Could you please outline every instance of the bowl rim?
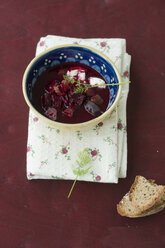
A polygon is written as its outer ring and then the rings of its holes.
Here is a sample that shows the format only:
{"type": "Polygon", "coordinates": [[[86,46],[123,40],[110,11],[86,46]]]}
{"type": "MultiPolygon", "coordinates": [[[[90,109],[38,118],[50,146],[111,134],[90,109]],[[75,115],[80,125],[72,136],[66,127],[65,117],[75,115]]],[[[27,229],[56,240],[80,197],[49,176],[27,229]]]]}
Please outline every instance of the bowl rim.
{"type": "Polygon", "coordinates": [[[103,53],[96,49],[92,47],[84,45],[74,44],[64,44],[66,45],[61,45],[52,47],[40,53],[35,57],[31,60],[24,72],[22,82],[22,89],[24,98],[26,102],[29,107],[38,117],[51,126],[61,128],[78,128],[76,129],[81,128],[93,124],[101,122],[104,119],[111,113],[116,106],[120,98],[122,89],[122,85],[119,85],[119,87],[117,95],[115,100],[111,107],[102,114],[99,116],[91,120],[84,122],[72,124],[68,123],[64,123],[56,121],[51,120],[42,114],[34,108],[29,99],[27,95],[26,88],[26,82],[27,76],[32,66],[39,58],[53,50],[60,49],[58,48],[72,47],[76,47],[85,48],[99,55],[109,62],[112,66],[116,74],[120,84],[122,81],[120,74],[116,66],[107,55],[104,55],[103,53]]]}

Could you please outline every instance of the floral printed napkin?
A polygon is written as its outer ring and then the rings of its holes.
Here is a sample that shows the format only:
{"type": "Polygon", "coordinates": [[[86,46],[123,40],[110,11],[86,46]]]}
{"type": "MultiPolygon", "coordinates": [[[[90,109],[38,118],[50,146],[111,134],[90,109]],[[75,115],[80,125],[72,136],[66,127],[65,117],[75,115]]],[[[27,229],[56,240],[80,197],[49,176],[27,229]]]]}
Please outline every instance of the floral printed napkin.
{"type": "MultiPolygon", "coordinates": [[[[126,105],[129,88],[129,84],[124,84],[122,90],[122,94],[119,102],[117,106],[108,118],[87,130],[67,131],[54,128],[41,121],[31,110],[29,114],[29,120],[27,152],[27,179],[59,179],[74,180],[78,172],[78,180],[97,182],[116,183],[118,182],[118,178],[125,178],[127,169],[127,141],[126,118],[126,105]],[[83,165],[83,169],[79,170],[78,164],[83,165]],[[85,164],[89,161],[88,165],[85,164]]],[[[129,72],[131,57],[126,52],[126,43],[125,39],[82,39],[48,35],[48,36],[41,38],[37,45],[36,55],[54,46],[66,44],[79,44],[94,47],[108,56],[116,65],[121,75],[123,82],[129,80],[129,72]]]]}

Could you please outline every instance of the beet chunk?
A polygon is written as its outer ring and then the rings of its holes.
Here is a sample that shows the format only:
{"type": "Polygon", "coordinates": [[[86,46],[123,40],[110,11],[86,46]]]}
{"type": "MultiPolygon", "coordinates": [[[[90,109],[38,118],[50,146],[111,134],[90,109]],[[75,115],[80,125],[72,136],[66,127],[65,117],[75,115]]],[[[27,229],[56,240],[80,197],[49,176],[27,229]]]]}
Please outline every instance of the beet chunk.
{"type": "Polygon", "coordinates": [[[104,102],[100,95],[97,94],[97,95],[92,96],[91,98],[91,102],[96,103],[94,104],[100,105],[104,102]]]}
{"type": "Polygon", "coordinates": [[[65,111],[64,109],[62,113],[68,117],[71,118],[73,116],[73,112],[74,112],[72,108],[68,107],[70,108],[66,108],[65,111]]]}
{"type": "Polygon", "coordinates": [[[99,116],[101,114],[101,110],[100,109],[96,104],[90,101],[86,101],[88,102],[85,102],[84,107],[87,112],[94,116],[99,116]]]}
{"type": "Polygon", "coordinates": [[[61,83],[61,87],[63,88],[64,92],[68,91],[69,89],[69,82],[65,80],[62,80],[61,83]]]}
{"type": "Polygon", "coordinates": [[[66,93],[64,96],[61,96],[61,100],[62,100],[66,108],[67,107],[69,106],[69,101],[68,96],[66,93]]]}
{"type": "Polygon", "coordinates": [[[72,95],[71,97],[68,93],[68,103],[69,107],[73,107],[75,104],[75,99],[73,97],[72,95]]]}
{"type": "Polygon", "coordinates": [[[64,90],[61,86],[62,85],[55,85],[54,88],[55,93],[60,96],[65,95],[65,91],[64,90]]]}
{"type": "Polygon", "coordinates": [[[81,106],[83,103],[85,99],[85,95],[81,94],[75,94],[74,97],[74,105],[77,106],[81,106]]]}
{"type": "Polygon", "coordinates": [[[41,105],[44,109],[45,108],[51,105],[51,101],[50,94],[46,93],[44,93],[41,97],[41,105]]]}
{"type": "Polygon", "coordinates": [[[61,109],[62,100],[60,96],[57,96],[55,93],[51,95],[52,105],[57,109],[61,109]]]}
{"type": "Polygon", "coordinates": [[[55,107],[48,107],[46,111],[45,110],[45,115],[49,118],[54,121],[57,119],[57,111],[55,107]]]}

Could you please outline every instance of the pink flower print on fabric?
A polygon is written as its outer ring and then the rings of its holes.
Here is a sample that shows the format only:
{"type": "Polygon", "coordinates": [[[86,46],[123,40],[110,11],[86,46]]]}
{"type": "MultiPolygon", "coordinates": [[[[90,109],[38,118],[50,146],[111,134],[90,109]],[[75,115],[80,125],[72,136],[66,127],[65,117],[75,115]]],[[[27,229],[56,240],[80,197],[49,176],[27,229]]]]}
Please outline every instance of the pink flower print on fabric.
{"type": "Polygon", "coordinates": [[[93,172],[95,171],[91,171],[91,173],[90,173],[92,177],[93,181],[93,182],[97,182],[101,181],[101,176],[95,173],[93,172]]]}
{"type": "Polygon", "coordinates": [[[99,48],[100,49],[104,52],[109,52],[110,48],[110,47],[107,41],[103,41],[99,42],[96,42],[96,44],[99,48]]]}
{"type": "Polygon", "coordinates": [[[92,157],[92,160],[94,160],[98,158],[99,160],[100,162],[102,158],[102,156],[100,152],[99,149],[94,148],[94,149],[89,148],[89,151],[92,157]]]}
{"type": "Polygon", "coordinates": [[[92,156],[96,156],[98,154],[97,150],[92,150],[91,153],[92,156]]]}
{"type": "Polygon", "coordinates": [[[99,122],[98,125],[98,126],[102,127],[100,126],[103,126],[103,122],[99,122]]]}
{"type": "Polygon", "coordinates": [[[33,149],[32,145],[28,145],[27,148],[27,153],[33,157],[35,153],[35,151],[33,149]]]}
{"type": "Polygon", "coordinates": [[[118,130],[126,132],[127,130],[125,129],[127,129],[126,125],[123,124],[121,119],[119,119],[117,124],[117,128],[118,130]]]}
{"type": "Polygon", "coordinates": [[[102,176],[98,175],[95,177],[96,181],[100,181],[101,179],[101,177],[102,176]]]}
{"type": "Polygon", "coordinates": [[[126,70],[123,74],[124,77],[129,77],[129,72],[126,70]]]}
{"type": "Polygon", "coordinates": [[[64,149],[63,147],[62,152],[64,154],[68,153],[68,151],[65,147],[64,149]]]}
{"type": "Polygon", "coordinates": [[[40,44],[41,47],[45,45],[45,42],[43,41],[41,41],[40,44]]]}
{"type": "Polygon", "coordinates": [[[33,120],[35,122],[37,122],[39,120],[38,117],[34,117],[33,120]]]}
{"type": "Polygon", "coordinates": [[[127,65],[122,75],[124,78],[128,78],[129,76],[128,66],[127,65]]]}
{"type": "Polygon", "coordinates": [[[63,155],[67,160],[71,160],[71,158],[69,154],[70,144],[70,143],[69,141],[67,145],[61,145],[61,149],[57,152],[56,151],[55,158],[55,159],[59,159],[61,156],[59,155],[63,155]]]}
{"type": "Polygon", "coordinates": [[[102,47],[106,47],[106,43],[107,44],[104,40],[103,42],[100,42],[100,46],[102,47]]]}
{"type": "Polygon", "coordinates": [[[30,148],[31,150],[30,146],[27,146],[27,152],[30,152],[30,148]]]}
{"type": "Polygon", "coordinates": [[[122,123],[118,123],[117,126],[117,127],[120,131],[123,127],[122,123]]]}

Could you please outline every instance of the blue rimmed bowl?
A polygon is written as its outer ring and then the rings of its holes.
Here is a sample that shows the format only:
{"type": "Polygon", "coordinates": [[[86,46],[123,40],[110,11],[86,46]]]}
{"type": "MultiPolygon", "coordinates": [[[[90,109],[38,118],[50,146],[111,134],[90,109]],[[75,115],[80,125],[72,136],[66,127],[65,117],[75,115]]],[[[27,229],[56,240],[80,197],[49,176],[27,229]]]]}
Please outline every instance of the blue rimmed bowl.
{"type": "Polygon", "coordinates": [[[106,110],[103,114],[98,117],[86,122],[75,124],[68,124],[50,120],[35,109],[32,103],[32,91],[35,84],[39,76],[45,71],[49,68],[64,62],[79,62],[86,65],[90,66],[101,74],[107,83],[121,83],[121,78],[119,73],[117,69],[111,60],[106,56],[97,50],[90,47],[78,45],[64,45],[62,46],[54,47],[40,54],[33,59],[27,67],[23,76],[23,94],[26,102],[30,108],[37,116],[48,124],[52,126],[64,129],[80,129],[84,127],[88,127],[96,124],[100,122],[110,114],[116,105],[119,100],[121,92],[121,85],[109,85],[110,94],[110,98],[108,106],[106,110]]]}

